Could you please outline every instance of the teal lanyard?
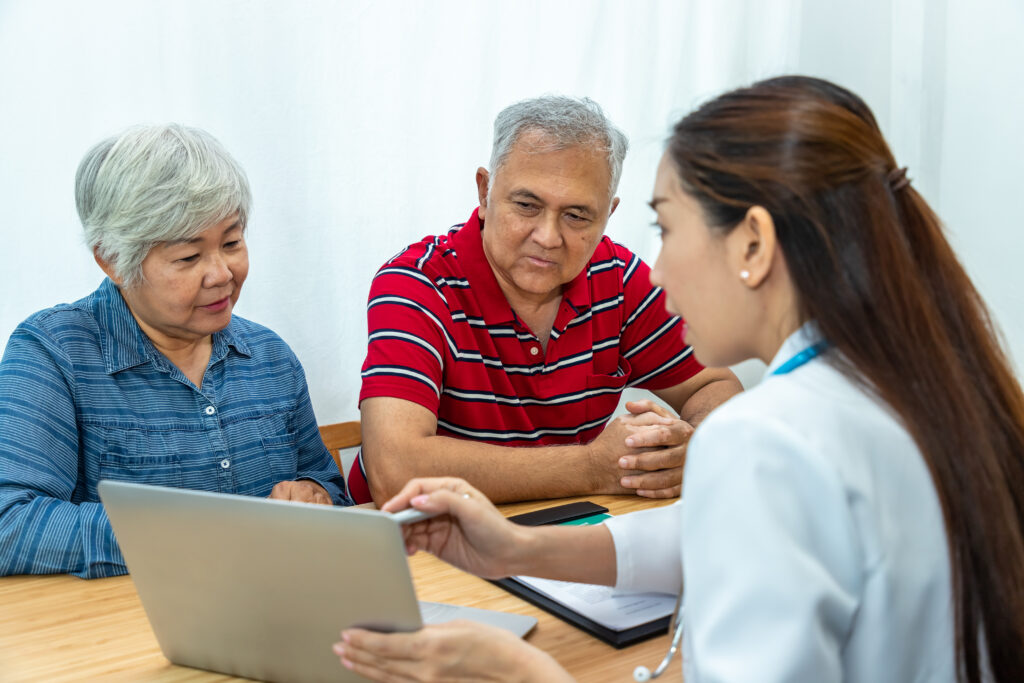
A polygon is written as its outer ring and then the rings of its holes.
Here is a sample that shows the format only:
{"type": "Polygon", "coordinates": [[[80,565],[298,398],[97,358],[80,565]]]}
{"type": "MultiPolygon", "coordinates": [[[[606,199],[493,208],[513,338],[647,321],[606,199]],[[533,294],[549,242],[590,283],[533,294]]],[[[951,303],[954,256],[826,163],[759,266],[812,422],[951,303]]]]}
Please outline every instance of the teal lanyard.
{"type": "Polygon", "coordinates": [[[801,351],[792,357],[773,371],[772,375],[782,375],[787,374],[807,363],[825,351],[829,345],[826,341],[821,341],[801,351]]]}

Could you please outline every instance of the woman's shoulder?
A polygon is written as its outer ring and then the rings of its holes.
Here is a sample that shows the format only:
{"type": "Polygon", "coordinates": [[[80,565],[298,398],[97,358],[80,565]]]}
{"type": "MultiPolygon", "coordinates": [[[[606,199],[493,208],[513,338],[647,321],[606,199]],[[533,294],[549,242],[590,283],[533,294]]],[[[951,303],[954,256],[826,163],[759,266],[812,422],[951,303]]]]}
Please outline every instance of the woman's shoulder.
{"type": "Polygon", "coordinates": [[[865,429],[880,431],[887,437],[905,431],[891,408],[868,389],[823,360],[818,360],[786,375],[769,375],[758,385],[732,398],[711,414],[705,421],[708,426],[744,424],[755,430],[760,423],[773,423],[797,435],[802,435],[812,440],[831,439],[845,440],[847,434],[865,429]]]}
{"type": "Polygon", "coordinates": [[[233,315],[230,324],[224,331],[227,343],[233,345],[254,358],[266,362],[277,360],[298,364],[297,358],[293,350],[283,337],[269,327],[237,315],[233,315]]]}
{"type": "Polygon", "coordinates": [[[720,482],[746,476],[760,481],[771,473],[783,473],[792,494],[820,508],[828,504],[844,510],[849,499],[866,502],[855,515],[867,515],[858,525],[872,529],[868,536],[878,536],[884,528],[877,511],[889,511],[894,518],[903,516],[910,507],[935,509],[935,495],[928,470],[914,439],[891,408],[871,391],[821,359],[786,375],[770,376],[758,386],[726,402],[698,427],[689,447],[684,485],[719,488],[720,482]]]}
{"type": "Polygon", "coordinates": [[[40,337],[59,343],[70,338],[81,340],[83,336],[95,336],[99,327],[97,320],[97,301],[102,292],[98,290],[72,303],[62,303],[34,312],[19,324],[15,332],[39,338],[40,337]]]}

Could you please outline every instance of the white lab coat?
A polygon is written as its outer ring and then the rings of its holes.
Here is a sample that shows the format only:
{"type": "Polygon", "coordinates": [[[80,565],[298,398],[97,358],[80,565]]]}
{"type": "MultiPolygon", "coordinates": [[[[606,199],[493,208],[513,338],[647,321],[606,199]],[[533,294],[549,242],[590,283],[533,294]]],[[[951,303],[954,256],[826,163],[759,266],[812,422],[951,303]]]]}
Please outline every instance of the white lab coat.
{"type": "MultiPolygon", "coordinates": [[[[688,449],[682,503],[608,520],[615,543],[618,569],[617,589],[677,592],[686,575],[683,662],[686,683],[881,682],[953,681],[955,668],[949,560],[941,510],[928,470],[915,443],[887,405],[867,394],[818,357],[786,375],[768,375],[759,386],[726,402],[699,426],[688,449]]],[[[813,327],[805,326],[783,344],[768,373],[814,342],[813,327]]]]}

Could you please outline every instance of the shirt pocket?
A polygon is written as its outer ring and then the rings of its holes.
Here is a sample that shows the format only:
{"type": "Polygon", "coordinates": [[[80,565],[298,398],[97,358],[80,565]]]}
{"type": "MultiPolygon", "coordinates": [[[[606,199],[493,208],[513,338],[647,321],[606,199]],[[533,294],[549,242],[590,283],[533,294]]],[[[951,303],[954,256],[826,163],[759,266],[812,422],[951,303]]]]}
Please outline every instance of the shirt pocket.
{"type": "Polygon", "coordinates": [[[625,358],[620,358],[616,372],[610,375],[598,374],[588,376],[587,381],[586,416],[588,423],[601,419],[605,421],[614,416],[623,390],[630,378],[631,372],[631,366],[625,358]]]}
{"type": "Polygon", "coordinates": [[[275,483],[287,480],[293,480],[297,476],[298,470],[297,435],[292,432],[283,431],[278,433],[263,434],[261,438],[264,454],[267,459],[275,483]]]}
{"type": "Polygon", "coordinates": [[[183,486],[182,469],[180,459],[176,453],[169,449],[166,440],[155,438],[153,434],[139,430],[108,427],[104,429],[105,447],[99,463],[99,479],[105,479],[179,488],[183,486]]]}

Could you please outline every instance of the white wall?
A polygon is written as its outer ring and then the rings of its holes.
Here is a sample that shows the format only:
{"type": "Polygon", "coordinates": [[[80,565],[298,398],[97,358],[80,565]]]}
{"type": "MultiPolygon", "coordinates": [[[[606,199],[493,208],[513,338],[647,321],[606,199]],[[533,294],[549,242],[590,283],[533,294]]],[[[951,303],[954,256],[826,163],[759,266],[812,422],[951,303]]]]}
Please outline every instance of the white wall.
{"type": "MultiPolygon", "coordinates": [[[[173,120],[206,128],[219,137],[248,171],[256,200],[249,233],[251,269],[237,312],[274,328],[292,345],[307,369],[312,397],[321,423],[354,418],[365,342],[365,298],[373,271],[403,245],[466,219],[475,204],[474,172],[489,156],[490,125],[496,112],[514,100],[550,91],[592,96],[628,132],[633,144],[620,189],[622,204],[608,228],[612,236],[650,258],[657,248],[647,201],[662,141],[671,122],[708,95],[770,75],[798,71],[832,78],[865,96],[917,186],[948,221],[955,244],[1002,326],[1018,363],[1024,358],[1024,314],[1016,265],[1024,251],[1015,233],[1012,183],[1023,176],[1024,141],[1016,125],[1021,113],[1024,11],[1014,0],[823,1],[777,0],[579,2],[568,0],[291,2],[94,0],[90,2],[0,0],[0,232],[4,257],[0,277],[0,341],[32,311],[88,294],[102,278],[83,244],[73,202],[73,176],[78,160],[90,144],[131,124],[173,120]]],[[[743,369],[748,382],[759,374],[757,365],[743,369]]]]}

